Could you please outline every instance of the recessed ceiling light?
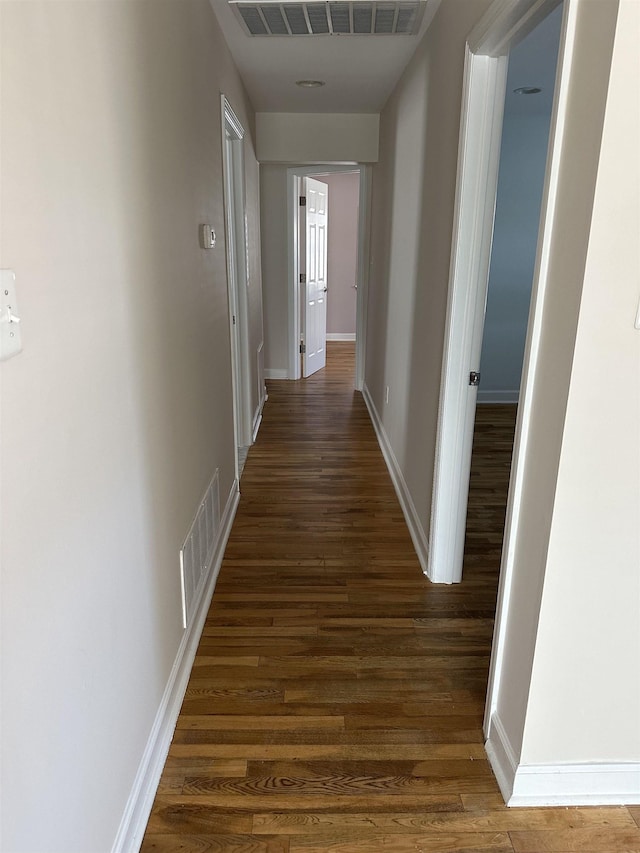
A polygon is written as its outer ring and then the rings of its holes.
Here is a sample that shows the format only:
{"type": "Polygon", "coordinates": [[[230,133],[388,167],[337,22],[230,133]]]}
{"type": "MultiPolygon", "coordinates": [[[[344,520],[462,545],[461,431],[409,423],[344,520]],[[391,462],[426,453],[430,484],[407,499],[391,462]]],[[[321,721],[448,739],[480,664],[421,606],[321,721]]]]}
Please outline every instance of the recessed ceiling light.
{"type": "Polygon", "coordinates": [[[536,87],[524,86],[525,87],[520,87],[513,90],[514,93],[520,95],[531,95],[540,93],[542,91],[541,88],[536,87]]]}
{"type": "Polygon", "coordinates": [[[325,81],[317,80],[296,80],[296,85],[303,88],[317,88],[321,87],[325,85],[325,81]]]}

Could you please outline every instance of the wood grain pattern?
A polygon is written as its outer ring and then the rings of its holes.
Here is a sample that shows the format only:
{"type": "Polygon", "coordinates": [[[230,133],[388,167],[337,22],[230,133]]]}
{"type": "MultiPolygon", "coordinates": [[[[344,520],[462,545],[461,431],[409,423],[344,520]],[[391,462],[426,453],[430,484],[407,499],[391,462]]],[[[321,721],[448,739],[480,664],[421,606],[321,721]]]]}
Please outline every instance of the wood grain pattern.
{"type": "Polygon", "coordinates": [[[325,370],[301,382],[271,382],[261,430],[244,467],[240,505],[142,847],[145,853],[224,851],[228,853],[410,853],[544,853],[640,851],[638,808],[506,809],[484,753],[482,725],[515,414],[514,406],[480,406],[476,422],[463,584],[434,588],[423,576],[361,396],[353,390],[353,344],[331,343],[325,370]]]}

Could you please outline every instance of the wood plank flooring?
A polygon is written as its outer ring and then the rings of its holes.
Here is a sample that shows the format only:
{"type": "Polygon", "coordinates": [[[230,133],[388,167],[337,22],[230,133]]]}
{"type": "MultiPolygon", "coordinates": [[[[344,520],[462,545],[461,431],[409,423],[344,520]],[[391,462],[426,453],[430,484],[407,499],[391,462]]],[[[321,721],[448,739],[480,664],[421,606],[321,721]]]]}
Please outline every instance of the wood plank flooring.
{"type": "Polygon", "coordinates": [[[514,417],[511,407],[481,407],[478,414],[463,584],[435,588],[423,577],[361,396],[353,391],[353,344],[330,343],[327,369],[303,382],[269,382],[269,397],[257,442],[250,450],[242,480],[242,497],[171,748],[142,845],[144,853],[223,851],[227,853],[430,853],[544,853],[640,851],[640,829],[627,808],[505,809],[483,748],[482,725],[514,417]]]}

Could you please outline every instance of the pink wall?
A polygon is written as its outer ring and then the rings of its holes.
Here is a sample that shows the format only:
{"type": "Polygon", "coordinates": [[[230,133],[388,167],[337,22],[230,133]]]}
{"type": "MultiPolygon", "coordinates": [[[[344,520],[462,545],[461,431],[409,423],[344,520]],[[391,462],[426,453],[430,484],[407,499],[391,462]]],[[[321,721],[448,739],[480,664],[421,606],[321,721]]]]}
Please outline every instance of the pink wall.
{"type": "Polygon", "coordinates": [[[328,263],[327,334],[356,334],[356,289],[352,286],[356,283],[357,267],[357,247],[359,188],[359,173],[336,173],[317,177],[329,186],[328,263]]]}

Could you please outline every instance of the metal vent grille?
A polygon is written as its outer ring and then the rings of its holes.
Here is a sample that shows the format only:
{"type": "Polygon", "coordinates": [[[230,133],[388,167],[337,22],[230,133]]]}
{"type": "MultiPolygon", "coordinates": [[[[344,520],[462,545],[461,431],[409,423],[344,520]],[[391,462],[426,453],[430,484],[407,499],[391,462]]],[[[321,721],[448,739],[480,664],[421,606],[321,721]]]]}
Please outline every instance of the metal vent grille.
{"type": "Polygon", "coordinates": [[[194,611],[212,561],[219,536],[220,527],[219,472],[217,468],[214,476],[205,493],[180,552],[180,560],[183,618],[183,627],[187,628],[190,624],[194,611]]]}
{"type": "Polygon", "coordinates": [[[367,0],[352,0],[348,2],[280,2],[269,0],[257,3],[246,0],[228,0],[247,33],[252,36],[364,35],[410,35],[417,32],[422,19],[427,0],[405,0],[382,2],[371,2],[367,0]]]}

